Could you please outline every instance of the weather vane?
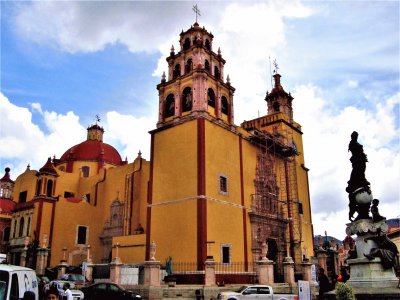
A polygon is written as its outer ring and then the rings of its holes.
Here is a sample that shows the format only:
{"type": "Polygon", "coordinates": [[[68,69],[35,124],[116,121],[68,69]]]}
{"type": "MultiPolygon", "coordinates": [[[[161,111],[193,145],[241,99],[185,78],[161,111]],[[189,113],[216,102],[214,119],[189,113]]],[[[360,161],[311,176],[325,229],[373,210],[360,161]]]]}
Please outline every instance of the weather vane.
{"type": "Polygon", "coordinates": [[[101,120],[99,115],[97,113],[95,116],[96,120],[96,126],[98,121],[99,123],[100,121],[101,120]]]}
{"type": "Polygon", "coordinates": [[[278,72],[279,67],[278,66],[276,59],[274,59],[273,62],[274,68],[275,66],[274,73],[275,74],[279,73],[278,72]]]}
{"type": "Polygon", "coordinates": [[[194,7],[193,5],[193,8],[192,8],[196,15],[196,24],[197,22],[198,16],[201,16],[200,11],[198,8],[197,3],[194,7]]]}

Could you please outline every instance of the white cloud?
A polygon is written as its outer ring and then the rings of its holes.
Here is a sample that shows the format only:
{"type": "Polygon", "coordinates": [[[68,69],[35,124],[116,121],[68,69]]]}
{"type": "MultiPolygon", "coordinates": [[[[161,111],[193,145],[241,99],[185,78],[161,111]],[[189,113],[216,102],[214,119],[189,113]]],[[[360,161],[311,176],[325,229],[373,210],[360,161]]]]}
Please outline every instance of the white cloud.
{"type": "Polygon", "coordinates": [[[122,158],[128,157],[128,161],[135,159],[140,150],[143,158],[150,160],[150,136],[149,131],[155,128],[156,120],[151,118],[144,117],[138,118],[128,115],[124,115],[114,111],[106,113],[106,123],[104,126],[107,133],[105,136],[105,140],[112,145],[116,143],[120,144],[122,158]]]}
{"type": "Polygon", "coordinates": [[[165,40],[165,35],[160,34],[161,30],[172,33],[177,30],[166,30],[167,28],[172,29],[175,25],[172,18],[166,23],[156,22],[161,15],[173,14],[180,3],[172,2],[167,3],[159,2],[155,5],[141,1],[121,1],[116,3],[111,1],[70,1],[66,2],[60,1],[35,1],[28,4],[22,5],[15,15],[14,21],[15,27],[19,34],[27,39],[37,43],[51,45],[70,53],[102,51],[107,45],[119,43],[125,45],[132,52],[151,52],[157,50],[160,43],[165,40]]]}
{"type": "Polygon", "coordinates": [[[43,166],[48,157],[55,155],[59,158],[68,148],[81,141],[85,134],[85,128],[79,125],[79,117],[70,111],[65,115],[58,114],[54,112],[42,111],[40,103],[35,103],[31,105],[34,111],[41,111],[46,128],[48,132],[42,131],[32,120],[32,114],[27,108],[17,106],[12,103],[0,92],[0,118],[1,122],[0,131],[0,144],[3,145],[0,149],[1,164],[12,168],[12,174],[15,176],[19,174],[30,164],[33,169],[37,169],[43,166]]]}
{"type": "Polygon", "coordinates": [[[352,88],[357,88],[359,84],[358,81],[354,80],[348,80],[347,85],[352,88]]]}

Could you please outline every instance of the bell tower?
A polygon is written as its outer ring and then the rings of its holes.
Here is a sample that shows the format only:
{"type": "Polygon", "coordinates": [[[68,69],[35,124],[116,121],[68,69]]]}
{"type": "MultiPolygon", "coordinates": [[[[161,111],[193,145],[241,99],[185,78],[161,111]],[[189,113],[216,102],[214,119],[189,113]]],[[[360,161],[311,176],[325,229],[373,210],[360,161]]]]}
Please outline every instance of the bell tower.
{"type": "Polygon", "coordinates": [[[284,90],[280,82],[281,75],[277,73],[273,74],[275,84],[273,88],[269,94],[268,91],[265,100],[268,106],[268,115],[274,115],[272,114],[282,113],[287,116],[289,123],[293,123],[293,115],[292,102],[294,98],[291,96],[290,92],[288,93],[284,90]]]}
{"type": "Polygon", "coordinates": [[[224,69],[225,61],[222,56],[219,48],[217,53],[213,52],[213,35],[203,27],[202,29],[196,21],[186,32],[181,31],[179,45],[180,51],[176,53],[173,45],[171,48],[170,56],[166,59],[168,63],[168,75],[163,74],[161,82],[157,87],[159,94],[159,116],[157,126],[158,128],[178,122],[182,122],[186,119],[191,119],[199,115],[207,114],[211,117],[222,121],[227,124],[232,125],[234,121],[233,100],[233,96],[235,89],[231,86],[229,76],[224,83],[224,69]]]}

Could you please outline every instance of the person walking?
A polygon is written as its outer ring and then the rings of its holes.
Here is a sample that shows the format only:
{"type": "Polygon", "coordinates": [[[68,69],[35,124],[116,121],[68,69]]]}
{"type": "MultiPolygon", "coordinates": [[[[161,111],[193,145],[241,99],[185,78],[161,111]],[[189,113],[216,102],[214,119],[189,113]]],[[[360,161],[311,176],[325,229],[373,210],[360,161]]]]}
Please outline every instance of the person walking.
{"type": "Polygon", "coordinates": [[[70,284],[67,282],[63,284],[64,295],[63,300],[73,300],[72,292],[71,292],[70,288],[70,284]]]}
{"type": "Polygon", "coordinates": [[[319,300],[323,300],[324,298],[324,293],[329,291],[330,289],[330,285],[328,277],[325,274],[325,272],[323,268],[320,268],[319,271],[318,275],[319,289],[319,300]]]}

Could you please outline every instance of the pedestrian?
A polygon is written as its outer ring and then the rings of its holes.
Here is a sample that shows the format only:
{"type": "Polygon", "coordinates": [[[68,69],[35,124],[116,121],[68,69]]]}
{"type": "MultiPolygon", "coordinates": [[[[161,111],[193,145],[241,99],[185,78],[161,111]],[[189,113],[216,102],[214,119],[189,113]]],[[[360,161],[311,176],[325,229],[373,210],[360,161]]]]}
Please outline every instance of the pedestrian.
{"type": "Polygon", "coordinates": [[[60,300],[60,295],[58,289],[53,287],[51,287],[46,291],[45,296],[45,298],[43,299],[48,300],[60,300]]]}
{"type": "Polygon", "coordinates": [[[323,268],[320,268],[319,271],[318,275],[319,289],[319,300],[323,300],[324,298],[324,293],[329,291],[330,289],[330,285],[328,277],[325,274],[325,272],[323,268]]]}
{"type": "Polygon", "coordinates": [[[64,283],[63,287],[64,293],[64,297],[63,295],[64,300],[73,300],[73,298],[72,293],[70,289],[70,285],[67,281],[66,283],[64,283]]]}

